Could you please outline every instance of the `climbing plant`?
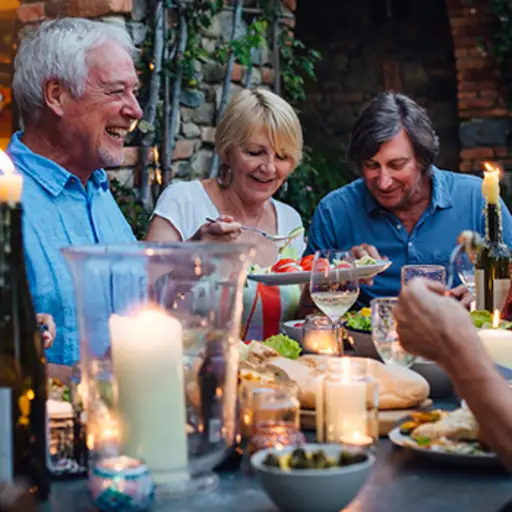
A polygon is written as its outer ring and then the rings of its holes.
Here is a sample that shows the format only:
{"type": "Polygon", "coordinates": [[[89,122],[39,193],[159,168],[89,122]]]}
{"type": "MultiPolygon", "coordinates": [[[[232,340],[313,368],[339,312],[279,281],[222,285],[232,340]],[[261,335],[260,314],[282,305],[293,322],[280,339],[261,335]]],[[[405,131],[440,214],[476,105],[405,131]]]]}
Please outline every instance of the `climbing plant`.
{"type": "Polygon", "coordinates": [[[512,87],[511,83],[512,75],[512,4],[511,0],[486,0],[485,2],[472,0],[465,0],[466,4],[474,10],[474,15],[477,15],[477,8],[483,8],[493,15],[495,21],[491,37],[490,38],[478,37],[477,42],[478,47],[482,54],[491,54],[495,56],[499,65],[501,73],[502,83],[507,92],[507,100],[509,107],[512,107],[512,87]]]}

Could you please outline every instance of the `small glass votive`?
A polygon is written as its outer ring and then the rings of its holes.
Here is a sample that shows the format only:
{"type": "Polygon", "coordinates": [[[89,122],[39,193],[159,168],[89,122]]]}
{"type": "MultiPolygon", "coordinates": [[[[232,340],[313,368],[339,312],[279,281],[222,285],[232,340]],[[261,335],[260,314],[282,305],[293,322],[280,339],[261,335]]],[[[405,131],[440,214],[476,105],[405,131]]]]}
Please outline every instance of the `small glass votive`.
{"type": "Polygon", "coordinates": [[[140,460],[124,456],[118,456],[100,460],[91,468],[88,485],[91,498],[95,507],[102,512],[142,512],[148,509],[154,503],[154,485],[147,466],[140,460]]]}
{"type": "Polygon", "coordinates": [[[252,454],[264,448],[304,444],[306,439],[300,430],[300,405],[298,397],[298,388],[292,387],[283,387],[281,388],[262,388],[253,393],[252,412],[252,434],[249,441],[248,452],[252,454]]]}
{"type": "Polygon", "coordinates": [[[378,384],[368,372],[367,362],[344,357],[339,359],[333,359],[328,362],[328,372],[326,376],[319,377],[317,381],[316,402],[316,424],[317,443],[337,443],[364,450],[372,449],[378,442],[379,435],[378,420],[378,384]]]}
{"type": "Polygon", "coordinates": [[[332,323],[328,317],[311,315],[307,317],[303,325],[303,339],[302,344],[304,351],[308,353],[335,356],[342,355],[342,344],[339,340],[336,326],[332,323]]]}

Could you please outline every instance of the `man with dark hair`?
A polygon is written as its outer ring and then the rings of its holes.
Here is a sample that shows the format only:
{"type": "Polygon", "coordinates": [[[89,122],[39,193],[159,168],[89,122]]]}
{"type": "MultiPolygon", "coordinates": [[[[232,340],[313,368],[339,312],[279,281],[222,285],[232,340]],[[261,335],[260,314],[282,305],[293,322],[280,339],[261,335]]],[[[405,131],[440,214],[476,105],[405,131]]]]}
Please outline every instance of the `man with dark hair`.
{"type": "MultiPolygon", "coordinates": [[[[383,93],[376,97],[363,111],[353,126],[348,153],[349,158],[360,170],[362,177],[350,184],[328,194],[320,203],[315,213],[309,234],[306,255],[317,250],[331,248],[351,250],[356,258],[368,255],[375,258],[388,257],[392,262],[390,268],[375,278],[373,286],[361,285],[360,303],[367,304],[374,296],[397,296],[400,289],[400,268],[407,264],[438,264],[448,266],[449,256],[456,243],[458,235],[465,229],[484,233],[484,202],[481,190],[482,181],[477,177],[440,170],[433,165],[439,149],[439,141],[426,111],[408,97],[395,93],[383,93]]],[[[504,241],[512,246],[512,220],[509,210],[502,201],[504,241]]],[[[464,287],[460,286],[451,292],[467,305],[472,300],[464,287]]]]}

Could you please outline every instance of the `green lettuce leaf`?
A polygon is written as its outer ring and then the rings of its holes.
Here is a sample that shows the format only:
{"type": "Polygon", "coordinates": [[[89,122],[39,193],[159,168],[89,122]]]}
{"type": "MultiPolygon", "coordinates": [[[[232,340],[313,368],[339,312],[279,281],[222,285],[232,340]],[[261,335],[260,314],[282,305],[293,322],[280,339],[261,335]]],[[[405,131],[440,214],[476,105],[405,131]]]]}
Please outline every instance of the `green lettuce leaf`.
{"type": "Polygon", "coordinates": [[[291,359],[298,359],[301,351],[301,347],[299,343],[287,336],[282,334],[277,334],[266,339],[263,344],[275,350],[283,357],[291,359]]]}

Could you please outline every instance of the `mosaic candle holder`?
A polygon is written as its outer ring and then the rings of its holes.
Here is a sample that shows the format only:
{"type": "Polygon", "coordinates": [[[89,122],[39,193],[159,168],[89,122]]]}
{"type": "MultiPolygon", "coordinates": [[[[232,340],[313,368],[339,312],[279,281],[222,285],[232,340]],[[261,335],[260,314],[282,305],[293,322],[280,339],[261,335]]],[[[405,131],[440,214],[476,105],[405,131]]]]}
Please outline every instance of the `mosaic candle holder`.
{"type": "Polygon", "coordinates": [[[102,512],[142,512],[147,510],[152,504],[154,500],[154,485],[147,466],[139,460],[124,456],[120,456],[101,460],[92,468],[89,477],[89,490],[94,506],[102,512]]]}

